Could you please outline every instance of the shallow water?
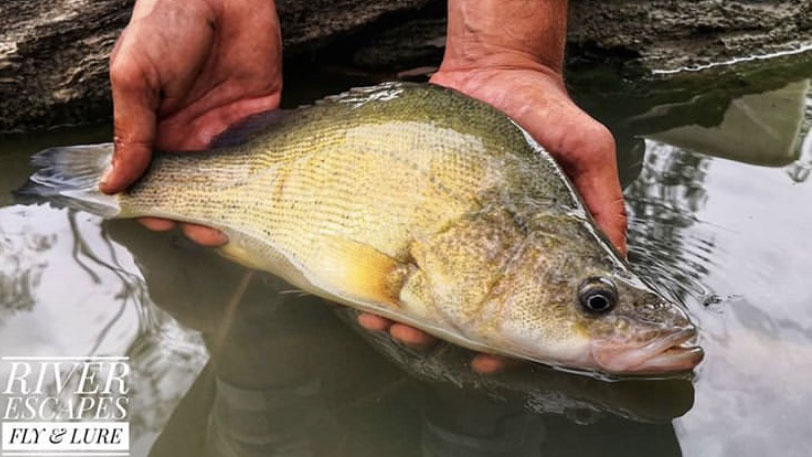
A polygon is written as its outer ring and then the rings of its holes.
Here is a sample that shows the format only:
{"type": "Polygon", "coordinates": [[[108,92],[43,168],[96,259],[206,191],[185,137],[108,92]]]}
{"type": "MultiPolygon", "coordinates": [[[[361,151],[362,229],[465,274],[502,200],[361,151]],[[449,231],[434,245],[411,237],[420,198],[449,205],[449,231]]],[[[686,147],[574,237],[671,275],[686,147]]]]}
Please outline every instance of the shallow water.
{"type": "MultiPolygon", "coordinates": [[[[346,312],[300,294],[282,282],[231,264],[175,235],[149,233],[130,221],[101,222],[96,216],[41,206],[15,206],[9,193],[29,175],[28,157],[47,146],[106,141],[110,126],[73,129],[0,139],[0,356],[127,355],[133,370],[130,415],[133,456],[223,455],[584,456],[728,456],[806,456],[812,443],[809,415],[812,403],[812,289],[807,287],[812,269],[812,134],[812,92],[809,81],[812,59],[807,55],[741,70],[733,78],[696,75],[641,84],[613,81],[600,70],[575,74],[574,95],[612,128],[618,139],[626,198],[630,213],[630,259],[641,274],[687,306],[700,325],[706,356],[694,381],[644,381],[612,383],[526,366],[498,376],[475,376],[467,367],[469,353],[445,345],[420,354],[354,328],[346,312]]],[[[330,87],[315,77],[293,83],[286,103],[292,106],[367,81],[330,76],[330,87]]]]}

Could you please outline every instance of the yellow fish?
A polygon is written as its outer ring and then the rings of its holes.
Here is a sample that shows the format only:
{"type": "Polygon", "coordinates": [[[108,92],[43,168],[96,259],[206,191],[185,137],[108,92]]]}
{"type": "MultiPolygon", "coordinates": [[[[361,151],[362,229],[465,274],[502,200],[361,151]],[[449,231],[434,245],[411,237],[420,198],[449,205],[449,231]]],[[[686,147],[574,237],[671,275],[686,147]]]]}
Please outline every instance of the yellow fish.
{"type": "Polygon", "coordinates": [[[663,298],[638,278],[597,229],[573,187],[554,160],[508,117],[486,104],[441,87],[422,84],[388,83],[331,97],[312,106],[255,117],[214,143],[210,151],[178,154],[156,152],[150,171],[128,191],[110,197],[97,191],[99,176],[110,166],[112,144],[57,148],[38,153],[33,162],[41,168],[19,194],[44,197],[111,218],[160,217],[206,225],[223,231],[231,241],[221,249],[225,255],[248,266],[275,274],[307,292],[411,325],[443,339],[474,350],[505,355],[590,373],[663,375],[692,369],[702,358],[702,350],[694,344],[696,329],[682,307],[663,298]]]}

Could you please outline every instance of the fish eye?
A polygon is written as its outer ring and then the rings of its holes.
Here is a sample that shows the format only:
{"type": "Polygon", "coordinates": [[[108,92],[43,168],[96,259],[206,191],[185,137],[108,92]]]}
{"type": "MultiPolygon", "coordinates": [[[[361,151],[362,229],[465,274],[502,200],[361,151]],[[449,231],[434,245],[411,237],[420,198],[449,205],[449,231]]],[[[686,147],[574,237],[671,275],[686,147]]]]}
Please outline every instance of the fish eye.
{"type": "Polygon", "coordinates": [[[605,278],[595,277],[591,277],[583,281],[578,290],[578,299],[580,304],[585,311],[591,314],[603,314],[613,309],[617,301],[618,297],[617,289],[611,281],[605,278]]]}

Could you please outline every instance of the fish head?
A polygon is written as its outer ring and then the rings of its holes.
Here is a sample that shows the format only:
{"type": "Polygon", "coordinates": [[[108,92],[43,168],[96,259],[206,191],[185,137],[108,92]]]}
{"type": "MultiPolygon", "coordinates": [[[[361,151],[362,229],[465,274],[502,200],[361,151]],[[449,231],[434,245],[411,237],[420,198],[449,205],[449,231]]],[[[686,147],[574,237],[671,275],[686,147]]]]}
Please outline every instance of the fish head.
{"type": "Polygon", "coordinates": [[[697,329],[682,306],[657,292],[633,272],[630,267],[596,231],[590,221],[577,218],[558,218],[555,224],[545,223],[537,230],[530,230],[519,252],[507,267],[491,293],[490,303],[482,307],[486,318],[499,325],[497,334],[502,344],[537,360],[550,360],[569,367],[619,375],[659,375],[690,371],[703,359],[702,349],[696,345],[697,329]]]}
{"type": "Polygon", "coordinates": [[[697,328],[681,305],[662,296],[628,271],[618,271],[601,275],[591,275],[585,278],[576,286],[575,305],[581,314],[580,323],[589,339],[589,351],[587,355],[589,362],[602,371],[620,374],[645,374],[654,375],[692,370],[703,358],[703,351],[697,344],[698,333],[697,328]]]}
{"type": "Polygon", "coordinates": [[[449,241],[434,243],[420,258],[426,278],[423,282],[431,285],[432,308],[442,313],[442,318],[469,340],[478,342],[486,350],[577,370],[617,375],[644,375],[656,377],[690,371],[702,360],[703,352],[696,344],[697,329],[682,306],[664,297],[639,278],[596,230],[589,219],[573,217],[544,217],[520,224],[510,222],[516,217],[490,215],[465,222],[444,232],[449,241]]]}

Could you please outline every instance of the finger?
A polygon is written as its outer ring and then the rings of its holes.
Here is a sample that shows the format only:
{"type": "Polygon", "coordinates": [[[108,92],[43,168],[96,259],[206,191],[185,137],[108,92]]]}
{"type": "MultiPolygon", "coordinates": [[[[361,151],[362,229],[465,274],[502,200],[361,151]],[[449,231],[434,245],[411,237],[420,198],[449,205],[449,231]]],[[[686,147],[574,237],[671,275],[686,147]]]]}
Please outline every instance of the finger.
{"type": "Polygon", "coordinates": [[[221,232],[211,228],[199,225],[186,223],[188,224],[182,224],[183,233],[190,239],[195,242],[204,246],[215,247],[223,245],[228,242],[228,238],[221,232]]]}
{"type": "Polygon", "coordinates": [[[146,169],[150,161],[156,130],[156,111],[158,103],[158,85],[157,78],[148,76],[152,71],[147,61],[134,50],[125,32],[120,39],[121,43],[117,45],[115,57],[111,62],[110,69],[114,117],[114,152],[112,166],[101,180],[100,189],[107,194],[120,192],[139,178],[146,169]]]}
{"type": "Polygon", "coordinates": [[[385,331],[389,329],[392,325],[394,321],[387,319],[380,316],[368,313],[361,313],[358,317],[358,323],[364,328],[369,331],[385,331]]]}
{"type": "Polygon", "coordinates": [[[626,251],[627,216],[619,183],[614,179],[614,173],[594,171],[578,175],[573,182],[579,190],[586,205],[598,226],[621,254],[625,255],[626,251]]]}
{"type": "Polygon", "coordinates": [[[422,331],[410,326],[404,324],[396,323],[391,326],[389,331],[393,339],[409,346],[419,349],[425,349],[434,345],[437,341],[434,337],[422,331]]]}
{"type": "Polygon", "coordinates": [[[173,221],[165,219],[155,218],[139,218],[138,221],[140,223],[145,227],[150,230],[161,232],[171,230],[176,225],[173,221]]]}
{"type": "MultiPolygon", "coordinates": [[[[616,249],[624,256],[627,254],[627,215],[622,196],[618,196],[614,200],[610,198],[599,202],[587,205],[593,213],[596,223],[601,229],[616,249]]],[[[613,186],[606,186],[604,192],[609,196],[614,190],[613,186]]]]}
{"type": "Polygon", "coordinates": [[[625,255],[626,249],[627,217],[617,168],[615,143],[611,133],[602,125],[593,121],[593,127],[585,132],[581,137],[582,141],[576,142],[564,155],[570,158],[570,171],[573,176],[573,181],[598,226],[621,254],[625,255]]]}
{"type": "Polygon", "coordinates": [[[519,360],[510,359],[495,355],[482,353],[475,356],[471,363],[471,368],[476,372],[482,374],[495,374],[506,370],[520,364],[519,360]]]}

